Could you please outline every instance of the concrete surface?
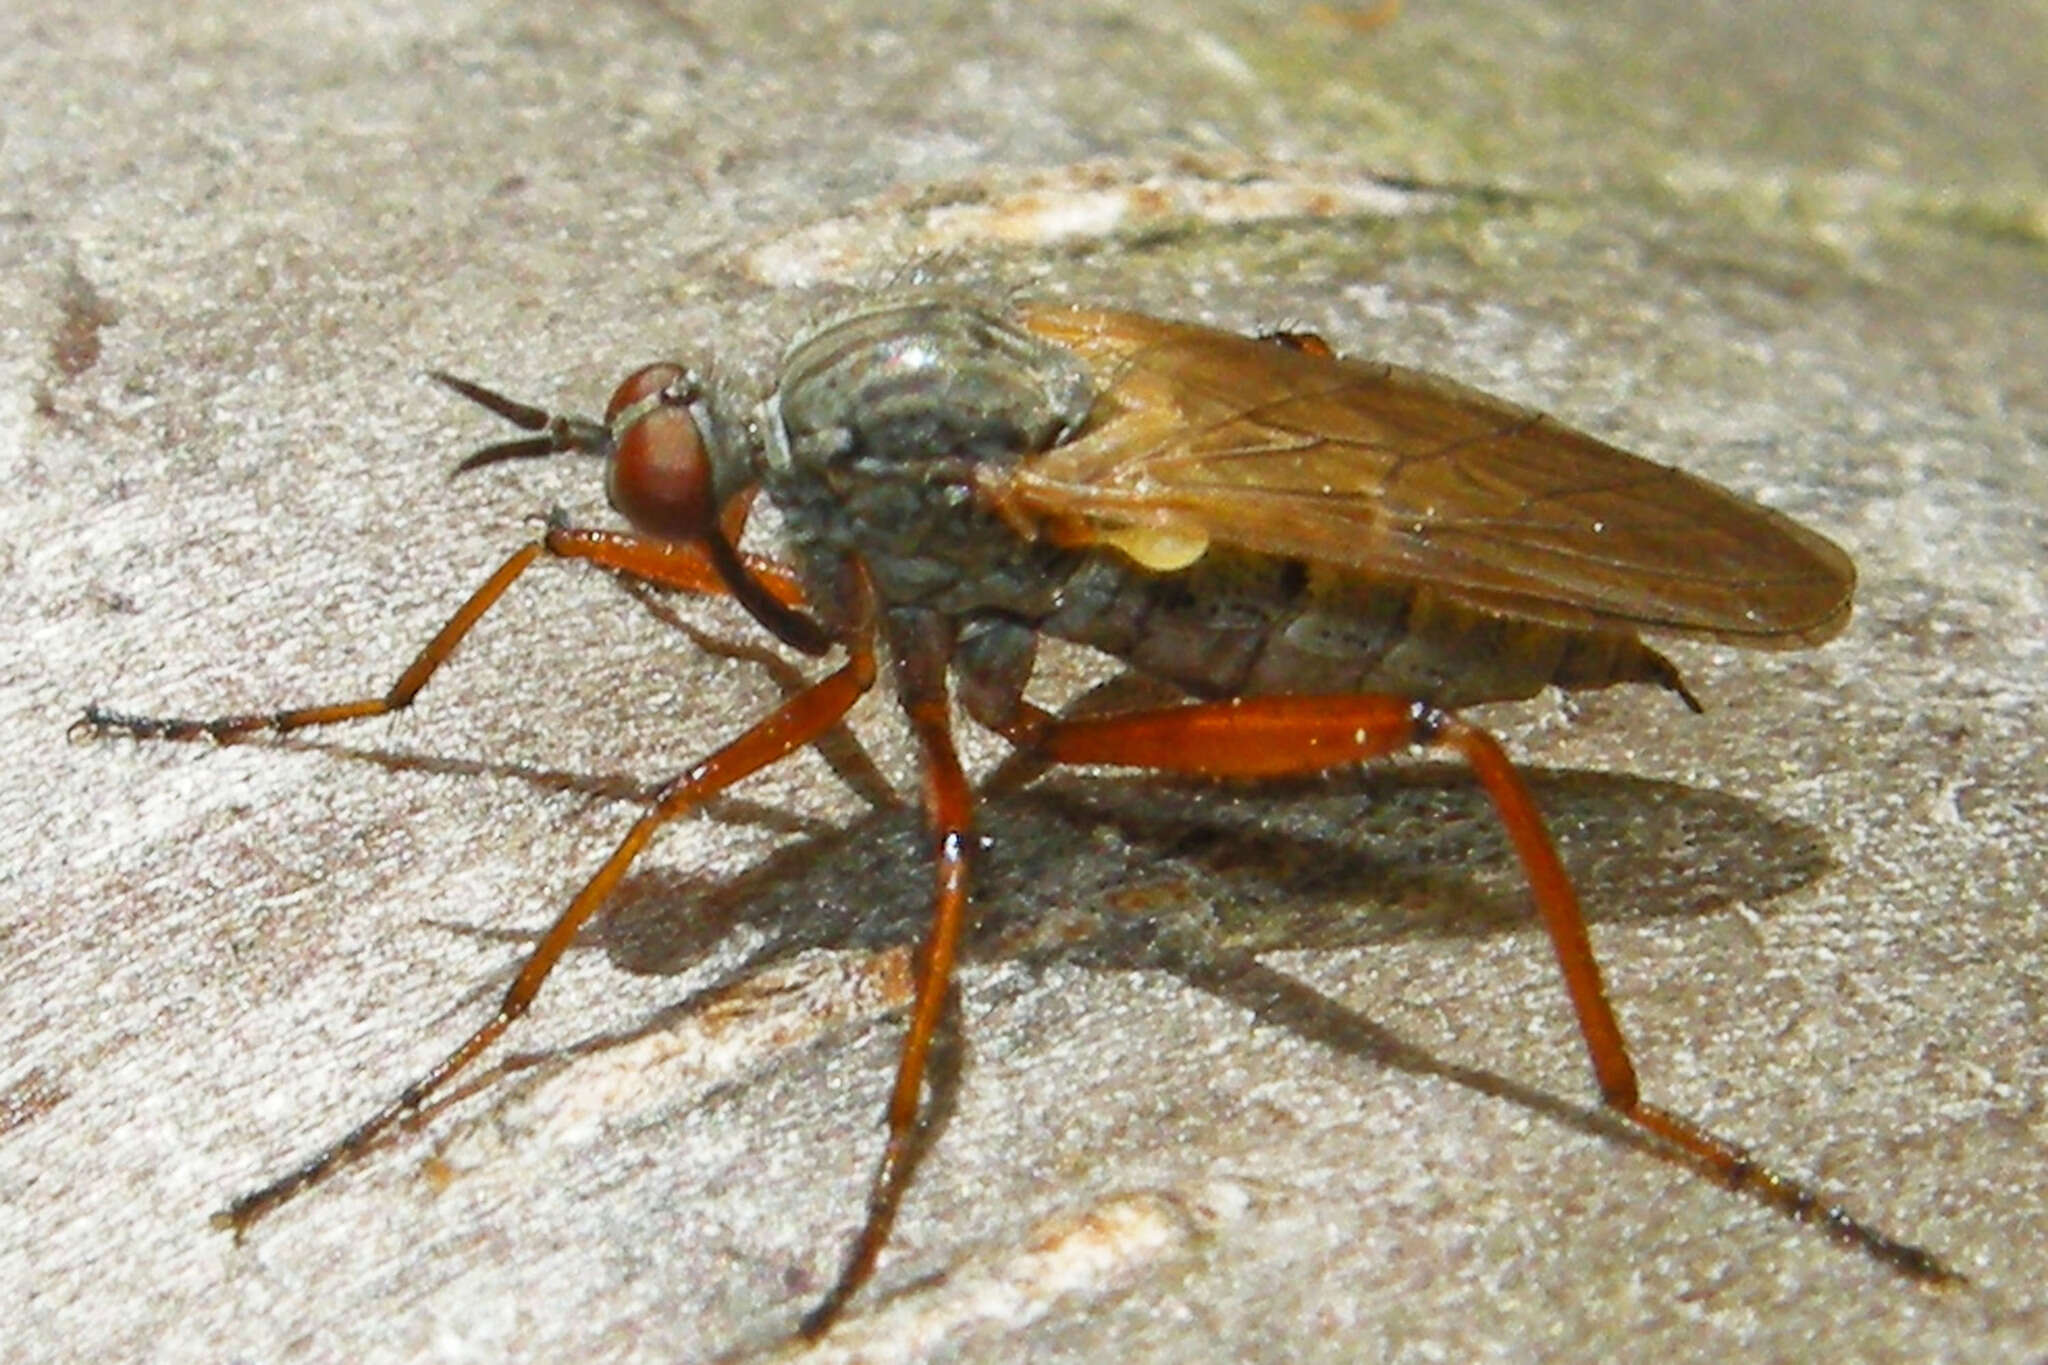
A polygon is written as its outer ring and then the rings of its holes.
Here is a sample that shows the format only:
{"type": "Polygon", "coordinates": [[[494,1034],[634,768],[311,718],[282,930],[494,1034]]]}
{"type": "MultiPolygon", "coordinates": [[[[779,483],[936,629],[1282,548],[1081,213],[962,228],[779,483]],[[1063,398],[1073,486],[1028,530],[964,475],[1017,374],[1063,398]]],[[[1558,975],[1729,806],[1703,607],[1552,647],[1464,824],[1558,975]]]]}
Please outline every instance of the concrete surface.
{"type": "MultiPolygon", "coordinates": [[[[573,461],[447,481],[457,455],[498,431],[417,378],[430,365],[587,410],[631,364],[682,352],[753,371],[809,316],[905,276],[1122,303],[1244,327],[1313,326],[1345,347],[1444,369],[1767,499],[1851,546],[1863,574],[1856,621],[1836,645],[1777,658],[1678,647],[1706,717],[1645,694],[1498,710],[1564,843],[1649,1091],[1955,1262],[1972,1283],[1935,1293],[1610,1136],[1505,846],[1467,783],[1431,764],[1255,792],[1068,775],[999,792],[945,1121],[874,1284],[818,1358],[1145,1360],[2038,1360],[2048,1353],[2042,886],[2048,607],[2048,101],[2044,5],[1412,5],[1369,22],[1329,5],[936,6],[913,24],[883,4],[760,5],[54,4],[0,14],[0,367],[0,621],[0,1320],[11,1360],[692,1360],[773,1357],[834,1272],[870,1170],[921,904],[911,762],[885,697],[858,712],[858,746],[793,761],[661,840],[493,1069],[426,1124],[232,1242],[207,1215],[361,1117],[478,1020],[527,940],[617,838],[639,792],[770,706],[792,674],[732,609],[681,603],[670,623],[589,574],[536,571],[406,718],[239,749],[64,740],[82,703],[202,713],[377,689],[550,503],[601,513],[593,471],[573,461]]],[[[1069,656],[1051,668],[1055,696],[1101,675],[1069,656]]]]}

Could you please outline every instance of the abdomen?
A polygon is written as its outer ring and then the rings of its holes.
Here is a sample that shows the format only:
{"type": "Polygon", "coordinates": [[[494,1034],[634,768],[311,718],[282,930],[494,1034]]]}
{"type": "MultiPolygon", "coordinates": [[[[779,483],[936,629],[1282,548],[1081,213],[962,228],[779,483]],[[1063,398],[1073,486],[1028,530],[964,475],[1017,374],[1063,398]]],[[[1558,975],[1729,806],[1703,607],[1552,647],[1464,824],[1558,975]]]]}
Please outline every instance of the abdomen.
{"type": "Polygon", "coordinates": [[[1580,690],[1633,681],[1677,687],[1674,666],[1630,633],[1573,630],[1475,611],[1419,585],[1371,580],[1355,573],[1283,558],[1216,548],[1183,571],[1157,573],[1135,567],[1112,551],[1084,555],[1055,597],[1054,609],[1037,623],[1044,633],[1102,650],[1144,672],[1204,697],[1268,694],[1386,693],[1449,707],[1530,697],[1548,685],[1580,690]]]}

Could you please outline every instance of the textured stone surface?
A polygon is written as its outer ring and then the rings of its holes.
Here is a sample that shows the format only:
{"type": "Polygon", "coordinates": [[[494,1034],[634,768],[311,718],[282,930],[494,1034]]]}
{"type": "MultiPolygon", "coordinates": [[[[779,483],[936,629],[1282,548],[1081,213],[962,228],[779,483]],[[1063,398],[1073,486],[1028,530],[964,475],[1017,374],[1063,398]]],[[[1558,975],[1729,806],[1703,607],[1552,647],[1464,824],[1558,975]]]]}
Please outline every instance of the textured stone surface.
{"type": "MultiPolygon", "coordinates": [[[[2048,204],[2043,6],[1797,6],[1411,7],[1374,28],[1325,5],[960,6],[913,29],[872,4],[558,7],[499,13],[420,0],[389,6],[16,6],[0,22],[7,106],[0,148],[0,615],[11,637],[0,679],[0,1309],[15,1360],[742,1359],[772,1353],[836,1268],[873,1158],[922,899],[912,761],[885,700],[857,713],[861,750],[795,760],[663,838],[513,1041],[518,1063],[234,1245],[207,1214],[366,1114],[480,1018],[519,952],[629,821],[631,796],[767,709],[789,679],[734,610],[682,604],[712,653],[599,580],[561,568],[532,574],[410,716],[289,744],[228,749],[63,742],[84,701],[194,713],[377,689],[549,504],[600,514],[594,471],[573,461],[449,483],[444,471],[488,426],[415,377],[430,365],[587,410],[631,364],[680,352],[755,373],[806,318],[906,275],[1113,302],[1242,326],[1315,327],[1343,347],[1446,370],[1773,502],[1849,545],[1863,573],[1856,622],[1824,651],[1771,657],[1680,647],[1705,718],[1649,694],[1496,711],[1566,847],[1649,1092],[1955,1261],[1975,1283],[1933,1294],[1604,1134],[1553,966],[1480,797],[1429,765],[1255,792],[1070,776],[997,793],[948,1118],[874,1284],[823,1351],[883,1359],[2038,1359],[2048,1347],[2042,1019],[2048,521],[2048,204]]],[[[1055,695],[1101,672],[1054,658],[1055,695]]]]}

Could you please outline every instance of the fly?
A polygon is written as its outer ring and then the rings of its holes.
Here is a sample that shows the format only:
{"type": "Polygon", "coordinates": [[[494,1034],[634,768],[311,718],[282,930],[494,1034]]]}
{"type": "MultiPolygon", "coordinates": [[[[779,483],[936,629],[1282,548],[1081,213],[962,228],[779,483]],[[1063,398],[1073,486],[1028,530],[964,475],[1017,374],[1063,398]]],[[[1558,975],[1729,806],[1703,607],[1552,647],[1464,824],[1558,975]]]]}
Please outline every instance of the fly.
{"type": "Polygon", "coordinates": [[[380,697],[200,721],[87,709],[77,728],[94,734],[227,741],[386,714],[407,707],[477,621],[542,556],[582,560],[658,588],[731,597],[784,645],[837,667],[664,787],[535,945],[494,1014],[437,1066],[332,1145],[215,1217],[238,1234],[415,1113],[527,1012],[550,972],[661,826],[829,732],[881,675],[883,661],[921,753],[934,870],[933,909],[865,1216],[834,1287],[801,1322],[804,1335],[821,1335],[872,1274],[908,1185],[927,1066],[968,910],[975,800],[953,745],[952,705],[1041,760],[1234,779],[1312,774],[1419,747],[1454,754],[1473,770],[1507,830],[1560,964],[1603,1102],[1688,1163],[1924,1282],[1960,1278],[1932,1254],[1886,1235],[1696,1124],[1645,1101],[1589,942],[1578,900],[1529,792],[1494,738],[1457,717],[1455,707],[1563,690],[1646,682],[1700,706],[1645,632],[1772,650],[1820,644],[1846,624],[1856,574],[1841,549],[1783,514],[1436,375],[1339,356],[1320,336],[1293,331],[1254,337],[1122,311],[918,297],[889,299],[818,329],[789,352],[772,393],[752,403],[673,363],[644,366],[616,387],[601,421],[552,414],[443,373],[437,381],[533,434],[475,451],[458,469],[569,452],[604,458],[609,500],[632,530],[577,528],[559,519],[500,565],[380,697]],[[1055,715],[1026,698],[1041,637],[1088,645],[1182,691],[1183,702],[1084,718],[1055,715]],[[756,490],[783,513],[787,559],[744,555],[736,544],[756,490]]]}

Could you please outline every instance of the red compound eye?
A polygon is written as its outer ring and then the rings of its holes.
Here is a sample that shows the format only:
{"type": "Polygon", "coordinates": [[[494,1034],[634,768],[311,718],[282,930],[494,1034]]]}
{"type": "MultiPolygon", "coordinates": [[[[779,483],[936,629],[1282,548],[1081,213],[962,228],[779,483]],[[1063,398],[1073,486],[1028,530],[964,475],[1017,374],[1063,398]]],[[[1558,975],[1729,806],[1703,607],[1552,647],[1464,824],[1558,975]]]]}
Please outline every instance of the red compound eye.
{"type": "Polygon", "coordinates": [[[618,384],[606,408],[606,421],[613,429],[614,446],[606,479],[610,502],[638,531],[672,540],[700,539],[715,526],[711,465],[702,432],[691,409],[696,388],[682,367],[664,362],[643,367],[618,384]]]}

